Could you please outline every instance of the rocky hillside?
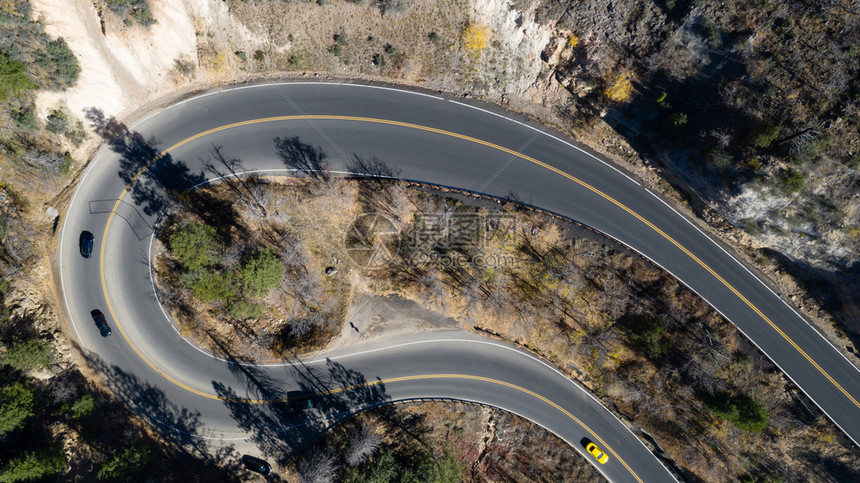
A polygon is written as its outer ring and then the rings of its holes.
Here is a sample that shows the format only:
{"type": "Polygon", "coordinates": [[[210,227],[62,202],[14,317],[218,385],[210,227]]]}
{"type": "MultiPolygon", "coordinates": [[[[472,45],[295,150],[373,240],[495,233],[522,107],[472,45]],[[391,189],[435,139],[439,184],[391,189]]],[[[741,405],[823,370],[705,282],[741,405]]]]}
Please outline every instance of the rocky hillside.
{"type": "Polygon", "coordinates": [[[542,2],[535,12],[538,24],[553,25],[560,35],[546,47],[544,58],[552,68],[554,78],[572,94],[566,110],[582,124],[606,122],[681,191],[700,214],[711,208],[752,237],[759,252],[801,279],[803,286],[856,338],[860,316],[850,294],[857,292],[860,249],[860,113],[858,109],[860,54],[860,12],[855,1],[656,1],[617,0],[605,2],[542,2]]]}

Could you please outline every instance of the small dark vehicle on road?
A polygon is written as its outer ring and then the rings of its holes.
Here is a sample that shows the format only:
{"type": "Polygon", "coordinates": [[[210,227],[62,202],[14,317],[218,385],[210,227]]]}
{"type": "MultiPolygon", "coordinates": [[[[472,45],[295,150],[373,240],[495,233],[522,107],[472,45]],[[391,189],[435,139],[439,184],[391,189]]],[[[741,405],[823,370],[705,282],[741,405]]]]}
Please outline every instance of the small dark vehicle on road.
{"type": "Polygon", "coordinates": [[[91,315],[93,318],[96,326],[100,332],[103,337],[107,337],[112,334],[111,330],[107,323],[104,315],[101,311],[96,309],[91,311],[91,315]]]}
{"type": "Polygon", "coordinates": [[[82,231],[79,241],[80,251],[81,255],[85,258],[91,258],[93,252],[94,238],[93,234],[87,231],[82,231]]]}
{"type": "Polygon", "coordinates": [[[300,391],[291,391],[286,394],[291,408],[296,411],[302,411],[311,409],[317,406],[317,400],[316,396],[304,394],[300,391]]]}
{"type": "Polygon", "coordinates": [[[272,468],[270,464],[263,460],[259,458],[249,455],[243,455],[241,459],[245,467],[250,470],[264,475],[268,475],[272,472],[272,468]]]}

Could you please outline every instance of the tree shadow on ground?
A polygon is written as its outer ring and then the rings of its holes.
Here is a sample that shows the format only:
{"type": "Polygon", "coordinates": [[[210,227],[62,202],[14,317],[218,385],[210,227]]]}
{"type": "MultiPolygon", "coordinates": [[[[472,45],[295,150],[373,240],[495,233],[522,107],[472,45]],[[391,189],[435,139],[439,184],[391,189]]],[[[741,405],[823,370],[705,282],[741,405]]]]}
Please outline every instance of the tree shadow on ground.
{"type": "Polygon", "coordinates": [[[800,282],[801,287],[808,296],[821,306],[824,311],[832,315],[838,327],[842,329],[850,342],[848,346],[848,351],[860,356],[860,300],[856,296],[860,291],[860,262],[856,262],[852,265],[841,270],[835,270],[816,267],[801,260],[793,259],[773,249],[764,248],[760,250],[762,254],[778,263],[787,273],[800,282]]]}
{"type": "MultiPolygon", "coordinates": [[[[213,380],[213,388],[230,411],[234,420],[250,434],[249,440],[258,446],[263,453],[282,462],[299,453],[325,433],[331,427],[351,418],[355,414],[367,408],[385,404],[390,399],[381,380],[367,380],[365,376],[338,363],[327,359],[324,363],[307,364],[295,358],[293,366],[285,368],[280,379],[273,379],[271,370],[264,370],[257,366],[246,364],[234,357],[227,357],[232,363],[229,369],[244,382],[244,387],[232,387],[213,380]],[[309,399],[314,407],[306,406],[309,399]]],[[[213,338],[221,350],[227,353],[226,346],[213,338]]]]}
{"type": "Polygon", "coordinates": [[[162,442],[166,444],[165,451],[176,459],[189,458],[199,467],[201,473],[216,472],[223,477],[223,472],[220,468],[227,466],[238,466],[239,455],[231,444],[224,443],[217,446],[212,442],[220,440],[211,439],[199,413],[177,405],[170,401],[160,389],[117,366],[108,364],[96,354],[90,353],[84,356],[90,366],[100,373],[111,390],[121,399],[130,403],[159,427],[162,442]]]}

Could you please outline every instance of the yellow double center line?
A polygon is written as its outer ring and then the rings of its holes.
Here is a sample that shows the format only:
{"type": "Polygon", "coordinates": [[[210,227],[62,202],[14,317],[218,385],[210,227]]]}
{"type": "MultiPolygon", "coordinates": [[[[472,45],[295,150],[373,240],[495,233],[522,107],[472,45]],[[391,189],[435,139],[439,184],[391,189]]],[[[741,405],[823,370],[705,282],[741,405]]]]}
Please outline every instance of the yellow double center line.
{"type": "MultiPolygon", "coordinates": [[[[836,381],[769,318],[735,288],[689,250],[652,223],[625,205],[591,185],[561,170],[541,161],[508,148],[473,137],[445,130],[410,123],[381,119],[350,116],[322,115],[297,115],[262,118],[233,123],[207,130],[178,142],[158,155],[137,172],[124,188],[109,215],[102,238],[100,256],[100,270],[102,286],[108,309],[114,321],[125,339],[136,353],[155,371],[176,385],[201,396],[213,399],[224,400],[224,398],[195,389],[175,379],[160,369],[141,353],[128,337],[117,317],[112,306],[106,285],[104,266],[104,256],[108,230],[118,207],[132,185],[150,166],[169,153],[184,145],[208,135],[239,127],[272,122],[318,120],[360,122],[395,126],[429,132],[459,139],[481,145],[506,153],[542,167],[571,181],[591,191],[629,214],[656,232],[688,256],[719,281],[757,314],[808,361],[859,409],[860,403],[836,381]]],[[[637,480],[641,481],[620,457],[598,436],[574,416],[555,403],[529,390],[501,381],[465,375],[428,375],[397,378],[365,384],[369,385],[384,382],[393,382],[425,378],[470,378],[502,385],[516,389],[542,400],[568,416],[587,430],[630,471],[637,480]]],[[[264,403],[268,401],[242,400],[235,402],[264,403]]],[[[342,391],[350,388],[343,388],[329,392],[342,391]]]]}

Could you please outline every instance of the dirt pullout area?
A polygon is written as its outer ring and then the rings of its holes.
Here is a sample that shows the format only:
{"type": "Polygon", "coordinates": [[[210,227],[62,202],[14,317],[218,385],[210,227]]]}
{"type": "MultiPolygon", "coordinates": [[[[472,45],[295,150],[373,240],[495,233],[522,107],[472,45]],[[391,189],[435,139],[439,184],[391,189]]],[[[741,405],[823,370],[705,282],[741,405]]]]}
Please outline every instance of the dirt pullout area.
{"type": "Polygon", "coordinates": [[[357,346],[365,343],[402,335],[441,330],[464,328],[463,324],[452,318],[444,316],[437,312],[426,309],[416,302],[393,295],[381,296],[370,294],[363,294],[354,296],[346,318],[346,323],[341,330],[326,347],[325,351],[357,346]]]}

